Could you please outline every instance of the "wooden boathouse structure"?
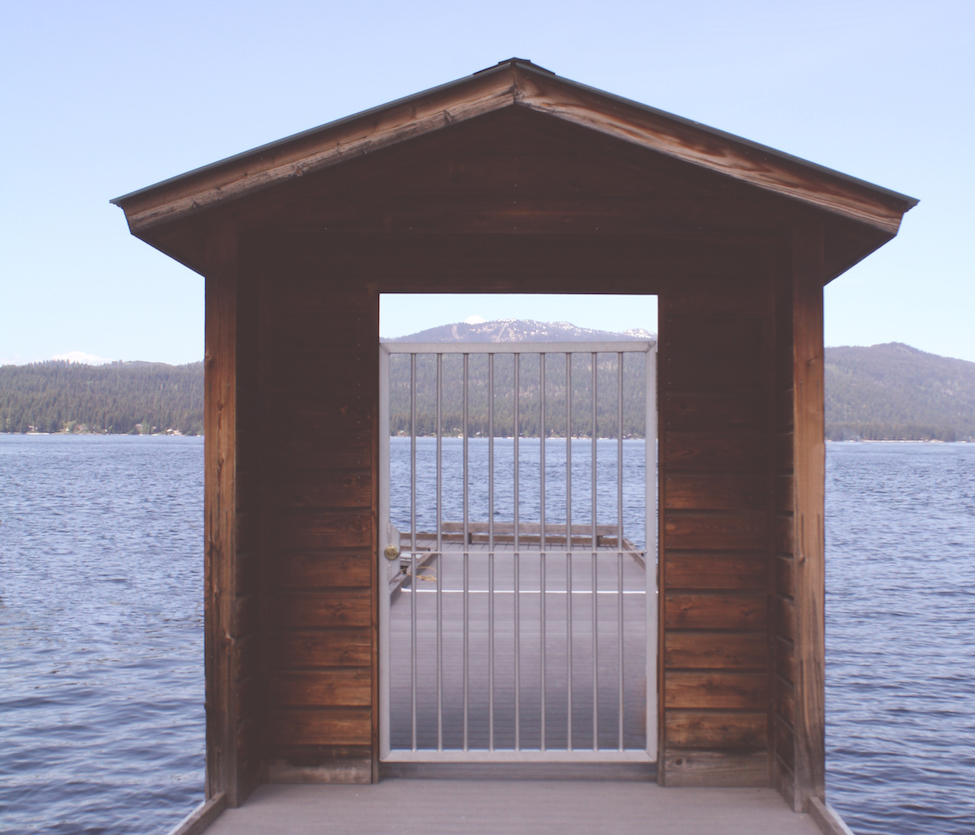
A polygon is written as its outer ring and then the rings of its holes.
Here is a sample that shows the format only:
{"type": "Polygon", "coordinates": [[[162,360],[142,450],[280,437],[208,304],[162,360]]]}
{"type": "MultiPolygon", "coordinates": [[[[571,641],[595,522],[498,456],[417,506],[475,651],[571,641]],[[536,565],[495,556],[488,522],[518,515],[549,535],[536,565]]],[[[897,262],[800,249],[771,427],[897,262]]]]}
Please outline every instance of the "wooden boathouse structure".
{"type": "Polygon", "coordinates": [[[824,567],[823,286],[897,235],[902,215],[918,201],[687,120],[575,83],[521,59],[511,59],[474,75],[224,160],[117,199],[133,234],[206,278],[205,620],[207,805],[198,822],[243,803],[259,784],[280,782],[376,782],[379,778],[379,401],[379,298],[382,293],[656,294],[659,299],[657,396],[659,447],[657,782],[663,786],[772,786],[799,812],[824,799],[824,567]]]}

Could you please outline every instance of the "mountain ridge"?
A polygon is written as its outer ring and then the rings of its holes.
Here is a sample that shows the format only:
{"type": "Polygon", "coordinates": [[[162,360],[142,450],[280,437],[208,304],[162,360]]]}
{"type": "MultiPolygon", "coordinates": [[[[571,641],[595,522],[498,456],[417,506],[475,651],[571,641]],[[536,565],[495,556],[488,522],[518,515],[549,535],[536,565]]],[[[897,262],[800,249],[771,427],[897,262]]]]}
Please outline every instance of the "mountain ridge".
{"type": "MultiPolygon", "coordinates": [[[[106,432],[116,434],[169,431],[190,434],[203,432],[203,364],[172,365],[140,361],[90,366],[61,360],[18,366],[0,366],[0,432],[106,432]]],[[[826,438],[832,440],[975,440],[975,363],[929,353],[898,342],[866,346],[840,346],[825,348],[825,378],[826,438]]],[[[396,342],[559,342],[655,340],[655,334],[638,328],[620,333],[576,327],[570,323],[538,322],[531,320],[501,319],[482,323],[454,323],[383,341],[396,342]]],[[[522,379],[531,376],[527,357],[522,379]]]]}

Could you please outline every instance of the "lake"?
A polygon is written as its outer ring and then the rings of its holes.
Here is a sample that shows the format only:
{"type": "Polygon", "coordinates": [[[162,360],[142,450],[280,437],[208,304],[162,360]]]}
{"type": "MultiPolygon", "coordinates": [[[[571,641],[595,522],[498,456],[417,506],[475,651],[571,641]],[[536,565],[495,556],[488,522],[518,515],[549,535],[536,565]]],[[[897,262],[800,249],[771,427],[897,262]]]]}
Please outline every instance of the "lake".
{"type": "MultiPolygon", "coordinates": [[[[164,833],[202,799],[204,761],[202,543],[203,440],[195,438],[0,436],[0,831],[7,833],[164,833]]],[[[827,448],[827,774],[829,798],[857,833],[971,833],[975,826],[975,444],[830,444],[827,448]]],[[[628,535],[642,540],[642,496],[626,488],[623,508],[628,535]]],[[[627,442],[624,453],[625,482],[642,476],[642,442],[627,442]]],[[[615,474],[615,445],[598,443],[599,462],[615,474]]],[[[587,519],[586,479],[581,471],[577,497],[579,522],[587,519]]],[[[522,454],[529,463],[538,442],[522,441],[522,454]]],[[[559,491],[554,484],[546,505],[556,514],[559,491]]],[[[496,511],[510,514],[512,501],[499,496],[496,511]]],[[[574,455],[588,456],[588,441],[579,441],[574,455]]],[[[499,440],[500,467],[508,454],[499,440]]],[[[550,456],[561,444],[549,441],[550,456]]]]}

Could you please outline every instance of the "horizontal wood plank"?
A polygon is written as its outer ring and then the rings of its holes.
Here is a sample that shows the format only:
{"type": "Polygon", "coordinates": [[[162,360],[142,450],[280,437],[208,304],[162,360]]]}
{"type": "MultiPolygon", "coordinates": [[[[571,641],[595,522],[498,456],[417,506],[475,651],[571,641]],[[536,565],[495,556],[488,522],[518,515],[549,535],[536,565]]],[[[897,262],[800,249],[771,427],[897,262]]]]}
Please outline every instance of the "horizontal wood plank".
{"type": "Polygon", "coordinates": [[[300,470],[288,472],[272,472],[269,476],[265,491],[266,499],[270,504],[291,508],[371,508],[374,503],[374,492],[376,488],[371,469],[327,469],[323,470],[300,470]]]}
{"type": "Polygon", "coordinates": [[[363,627],[371,625],[372,609],[372,599],[368,590],[330,591],[295,593],[278,593],[271,595],[268,604],[268,621],[270,629],[289,629],[343,627],[363,627]]]}
{"type": "Polygon", "coordinates": [[[371,664],[373,643],[369,632],[344,629],[323,630],[277,631],[270,633],[267,640],[269,666],[279,670],[342,666],[367,666],[371,664]]]}
{"type": "Polygon", "coordinates": [[[237,640],[257,633],[259,626],[259,619],[260,615],[258,593],[252,592],[238,597],[235,602],[235,625],[234,634],[237,640]]]}
{"type": "Polygon", "coordinates": [[[767,619],[767,597],[764,593],[746,594],[693,593],[689,592],[667,592],[664,597],[664,624],[667,629],[719,629],[742,630],[764,630],[767,619]]]}
{"type": "Polygon", "coordinates": [[[792,515],[778,515],[774,517],[774,549],[776,554],[787,556],[791,556],[794,552],[794,519],[792,515]]]}
{"type": "Polygon", "coordinates": [[[775,480],[775,506],[776,512],[785,514],[794,512],[794,484],[792,474],[777,476],[775,480]]]}
{"type": "Polygon", "coordinates": [[[664,770],[664,784],[669,787],[759,787],[768,785],[768,756],[766,751],[741,752],[732,750],[669,749],[665,750],[663,766],[664,770]]]}
{"type": "Polygon", "coordinates": [[[776,754],[788,767],[791,771],[795,769],[795,735],[793,729],[777,718],[773,723],[774,743],[776,754]]]}
{"type": "Polygon", "coordinates": [[[768,704],[768,675],[763,672],[737,672],[713,671],[709,672],[667,671],[664,677],[665,708],[704,709],[735,709],[765,711],[768,704]]]}
{"type": "Polygon", "coordinates": [[[682,632],[667,628],[664,639],[664,663],[667,668],[700,669],[764,669],[768,663],[768,642],[765,632],[739,633],[709,632],[682,632]]]}
{"type": "Polygon", "coordinates": [[[664,392],[662,397],[661,410],[664,429],[669,432],[739,433],[746,432],[761,432],[764,426],[766,406],[763,398],[756,395],[751,396],[729,395],[714,396],[664,392]]]}
{"type": "Polygon", "coordinates": [[[665,432],[662,441],[662,457],[669,472],[682,471],[694,471],[715,473],[726,472],[764,472],[768,461],[768,441],[760,435],[742,434],[715,435],[691,433],[665,432]]]}
{"type": "Polygon", "coordinates": [[[794,559],[790,557],[784,557],[780,556],[774,558],[775,586],[775,591],[777,594],[789,597],[794,597],[795,592],[794,569],[794,559]]]}
{"type": "Polygon", "coordinates": [[[795,657],[795,649],[792,641],[779,637],[774,640],[775,666],[776,671],[780,677],[790,682],[796,682],[795,657]]]}
{"type": "Polygon", "coordinates": [[[767,503],[768,489],[765,477],[761,475],[744,475],[726,474],[720,475],[679,473],[665,475],[665,485],[663,493],[666,509],[729,510],[763,511],[767,503]]]}
{"type": "Polygon", "coordinates": [[[268,703],[271,708],[294,706],[325,707],[344,706],[369,706],[372,700],[372,668],[346,668],[296,672],[272,672],[268,678],[268,703]]]}
{"type": "Polygon", "coordinates": [[[372,728],[371,707],[334,707],[329,708],[311,708],[275,709],[268,711],[267,726],[268,737],[278,746],[359,745],[371,744],[372,728]]]}
{"type": "Polygon", "coordinates": [[[373,515],[371,511],[302,509],[298,510],[281,509],[266,511],[266,547],[270,550],[327,550],[347,548],[372,548],[374,541],[373,515]]]}
{"type": "Polygon", "coordinates": [[[764,711],[747,713],[735,712],[668,710],[664,719],[667,748],[693,748],[716,749],[724,748],[745,749],[765,749],[767,745],[768,727],[768,716],[764,711]]]}
{"type": "Polygon", "coordinates": [[[661,351],[660,376],[662,389],[672,391],[740,394],[759,394],[765,392],[771,382],[765,358],[764,319],[760,316],[699,315],[668,315],[661,337],[661,351]]]}
{"type": "Polygon", "coordinates": [[[785,598],[780,595],[776,595],[773,599],[773,604],[772,609],[773,613],[775,634],[794,640],[796,633],[795,611],[793,603],[791,599],[785,598]]]}
{"type": "Polygon", "coordinates": [[[764,590],[767,585],[767,557],[759,552],[749,554],[678,551],[665,551],[665,574],[667,589],[716,589],[739,590],[764,590]]]}
{"type": "Polygon", "coordinates": [[[332,551],[271,553],[266,556],[271,586],[280,590],[298,590],[356,588],[371,588],[374,552],[364,550],[353,552],[336,552],[332,551]]]}
{"type": "Polygon", "coordinates": [[[758,513],[732,513],[726,512],[700,513],[669,511],[665,513],[664,528],[664,547],[668,549],[709,550],[731,550],[756,551],[767,545],[767,515],[758,513]]]}

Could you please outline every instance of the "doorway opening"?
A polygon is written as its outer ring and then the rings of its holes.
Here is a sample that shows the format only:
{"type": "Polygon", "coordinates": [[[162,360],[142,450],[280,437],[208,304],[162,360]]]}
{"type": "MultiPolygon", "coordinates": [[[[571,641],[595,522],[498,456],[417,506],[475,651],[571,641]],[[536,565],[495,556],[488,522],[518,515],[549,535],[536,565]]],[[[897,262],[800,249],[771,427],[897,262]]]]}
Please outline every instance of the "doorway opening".
{"type": "Polygon", "coordinates": [[[657,625],[655,337],[650,332],[600,333],[594,341],[564,341],[558,341],[474,341],[478,334],[450,331],[443,342],[384,340],[380,352],[380,433],[380,752],[385,763],[653,763],[656,759],[657,625]]]}

